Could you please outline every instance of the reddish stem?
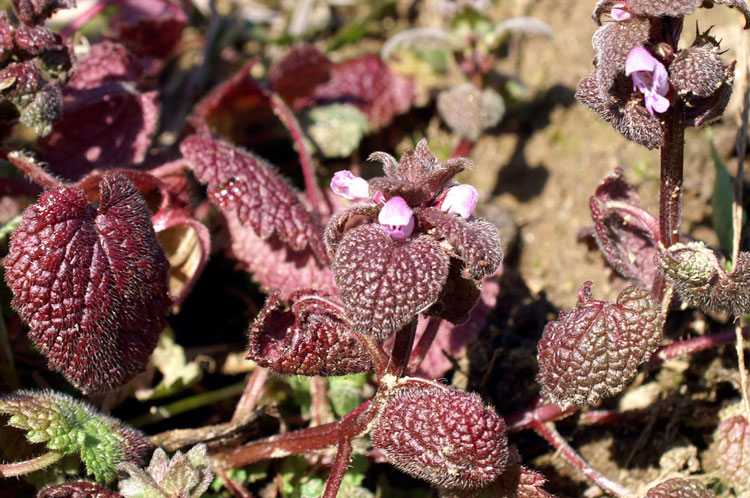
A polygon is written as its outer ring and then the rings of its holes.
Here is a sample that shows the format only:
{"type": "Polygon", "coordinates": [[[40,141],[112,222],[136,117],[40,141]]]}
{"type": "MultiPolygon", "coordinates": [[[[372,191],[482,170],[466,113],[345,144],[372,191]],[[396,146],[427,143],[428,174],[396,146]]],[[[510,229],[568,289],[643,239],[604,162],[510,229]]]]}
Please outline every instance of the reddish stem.
{"type": "Polygon", "coordinates": [[[217,475],[223,482],[225,487],[232,493],[232,495],[238,498],[253,498],[253,495],[239,483],[236,482],[229,478],[229,477],[225,470],[221,468],[214,468],[213,470],[217,475]]]}
{"type": "Polygon", "coordinates": [[[365,347],[370,355],[374,371],[378,378],[385,374],[389,360],[387,355],[380,344],[372,336],[365,334],[356,334],[360,341],[365,347]]]}
{"type": "Polygon", "coordinates": [[[571,464],[605,491],[617,497],[626,497],[631,495],[627,489],[605,477],[588,464],[581,455],[577,453],[557,431],[553,426],[537,422],[533,428],[538,434],[544,438],[571,464]]]}
{"type": "Polygon", "coordinates": [[[307,428],[250,442],[242,446],[215,454],[212,459],[212,466],[223,468],[236,468],[267,459],[280,458],[302,453],[319,450],[338,444],[340,435],[353,439],[360,436],[366,432],[369,424],[377,414],[377,410],[370,410],[372,400],[368,400],[338,421],[311,428],[307,428]]]}
{"type": "Polygon", "coordinates": [[[314,212],[320,215],[329,213],[321,213],[324,206],[322,193],[319,188],[315,172],[315,166],[309,151],[304,141],[304,136],[301,128],[291,109],[286,104],[276,93],[270,93],[269,100],[271,107],[290,133],[297,150],[304,179],[306,194],[309,201],[314,212]]]}
{"type": "Polygon", "coordinates": [[[337,452],[326,486],[325,491],[322,498],[336,498],[351,459],[352,451],[351,441],[339,433],[339,438],[337,452]]]}
{"type": "Polygon", "coordinates": [[[45,468],[60,460],[64,455],[62,452],[54,451],[49,452],[34,458],[24,461],[4,464],[0,464],[0,477],[6,478],[11,477],[16,477],[28,474],[45,468]]]}
{"type": "MultiPolygon", "coordinates": [[[[736,332],[732,329],[711,335],[698,337],[676,342],[659,348],[652,356],[648,363],[648,367],[652,368],[671,359],[692,354],[730,342],[736,338],[736,332]]],[[[747,337],[750,331],[747,327],[743,331],[743,336],[747,337]]]]}
{"type": "Polygon", "coordinates": [[[8,161],[23,172],[33,181],[45,189],[56,189],[64,184],[56,178],[50,173],[43,169],[41,165],[20,151],[13,151],[7,154],[8,161]]]}
{"type": "Polygon", "coordinates": [[[451,153],[451,158],[462,157],[468,157],[471,153],[475,144],[475,143],[469,140],[465,139],[461,139],[451,153]]]}
{"type": "Polygon", "coordinates": [[[577,411],[580,407],[574,406],[564,410],[556,404],[544,404],[546,405],[536,406],[530,410],[525,411],[511,415],[505,418],[506,428],[506,432],[511,433],[535,428],[537,424],[544,423],[561,419],[577,411]]]}
{"type": "Polygon", "coordinates": [[[250,419],[263,391],[263,388],[268,377],[268,370],[265,368],[257,367],[253,372],[248,375],[246,386],[241,397],[236,406],[232,417],[231,422],[236,423],[250,419]]]}
{"type": "Polygon", "coordinates": [[[410,372],[415,372],[420,366],[434,341],[442,321],[440,318],[432,316],[427,321],[427,323],[418,343],[416,345],[413,350],[409,361],[408,370],[410,372]]]}
{"type": "Polygon", "coordinates": [[[328,381],[326,377],[312,377],[310,380],[311,408],[311,419],[313,426],[321,425],[334,419],[330,403],[328,399],[328,381]]]}
{"type": "Polygon", "coordinates": [[[83,27],[88,22],[99,14],[110,5],[114,3],[114,0],[100,0],[95,3],[88,9],[75,18],[60,30],[60,34],[63,39],[68,38],[83,27]]]}
{"type": "Polygon", "coordinates": [[[399,330],[396,334],[391,354],[390,360],[386,369],[386,373],[398,377],[402,377],[405,373],[408,365],[414,342],[416,331],[417,320],[414,319],[399,330]]]}

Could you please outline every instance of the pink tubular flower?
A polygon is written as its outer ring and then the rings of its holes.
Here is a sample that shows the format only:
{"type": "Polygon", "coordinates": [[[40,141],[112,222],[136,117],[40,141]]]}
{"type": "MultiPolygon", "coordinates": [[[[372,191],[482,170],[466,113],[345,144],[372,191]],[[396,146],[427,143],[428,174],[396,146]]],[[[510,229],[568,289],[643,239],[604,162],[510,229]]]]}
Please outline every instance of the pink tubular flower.
{"type": "Polygon", "coordinates": [[[333,192],[337,195],[349,200],[358,199],[367,199],[369,196],[369,186],[367,181],[360,177],[354,176],[349,170],[342,170],[335,173],[331,181],[330,186],[333,192]]]}
{"type": "Polygon", "coordinates": [[[477,203],[478,195],[476,189],[470,185],[463,184],[451,187],[447,192],[445,197],[440,207],[441,211],[458,214],[464,218],[468,218],[471,214],[477,203]]]}
{"type": "Polygon", "coordinates": [[[628,9],[628,4],[623,2],[613,5],[610,11],[610,16],[612,20],[620,22],[621,21],[625,21],[631,18],[633,16],[628,9]]]}
{"type": "Polygon", "coordinates": [[[407,238],[412,234],[415,225],[413,212],[402,197],[393,197],[385,203],[379,214],[378,220],[385,232],[396,240],[403,240],[407,238]]]}
{"type": "Polygon", "coordinates": [[[670,102],[665,96],[669,89],[668,75],[665,67],[642,46],[637,46],[631,50],[627,58],[625,68],[626,75],[632,77],[634,91],[638,90],[644,94],[645,106],[649,113],[653,116],[654,112],[663,113],[669,108],[670,102]]]}

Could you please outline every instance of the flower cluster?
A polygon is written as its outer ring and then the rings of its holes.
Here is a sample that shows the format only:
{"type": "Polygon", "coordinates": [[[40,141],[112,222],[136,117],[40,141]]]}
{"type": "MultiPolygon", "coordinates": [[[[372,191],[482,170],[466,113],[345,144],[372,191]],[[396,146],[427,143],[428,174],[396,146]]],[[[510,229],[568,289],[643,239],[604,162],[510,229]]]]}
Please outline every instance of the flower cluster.
{"type": "MultiPolygon", "coordinates": [[[[655,2],[638,0],[619,2],[601,0],[593,13],[597,23],[605,13],[611,18],[595,34],[593,40],[595,50],[594,71],[579,83],[576,98],[610,123],[627,138],[649,148],[660,147],[663,141],[664,122],[662,114],[677,105],[684,114],[687,125],[701,126],[719,117],[727,104],[732,90],[734,63],[726,64],[721,60],[719,42],[707,33],[698,33],[691,46],[678,50],[677,46],[682,29],[682,19],[703,4],[712,2],[667,0],[655,2]]],[[[750,20],[750,12],[744,2],[726,0],[715,2],[737,8],[750,20]]]]}
{"type": "Polygon", "coordinates": [[[472,215],[477,202],[477,192],[472,186],[456,184],[452,177],[472,165],[467,158],[454,158],[440,164],[422,139],[414,150],[407,150],[399,161],[384,152],[374,153],[370,158],[383,162],[385,175],[366,181],[347,171],[337,172],[330,185],[334,192],[347,199],[360,201],[336,214],[326,228],[326,243],[342,301],[355,331],[383,338],[412,321],[419,312],[436,314],[452,321],[464,320],[478,298],[478,280],[493,273],[502,260],[499,236],[495,226],[472,215]],[[449,307],[452,316],[444,316],[449,307]]]}

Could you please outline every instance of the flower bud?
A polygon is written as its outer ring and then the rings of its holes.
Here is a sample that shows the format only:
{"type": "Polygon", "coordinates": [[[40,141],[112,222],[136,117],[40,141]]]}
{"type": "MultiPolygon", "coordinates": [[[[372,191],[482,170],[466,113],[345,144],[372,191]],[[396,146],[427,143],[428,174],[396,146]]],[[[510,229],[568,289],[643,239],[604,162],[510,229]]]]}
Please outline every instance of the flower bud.
{"type": "Polygon", "coordinates": [[[478,195],[476,189],[470,185],[462,184],[450,188],[447,192],[440,209],[445,212],[458,214],[464,218],[469,218],[477,203],[478,195]]]}
{"type": "Polygon", "coordinates": [[[354,176],[349,170],[342,170],[335,173],[331,181],[330,186],[332,190],[335,194],[348,200],[359,199],[367,199],[369,196],[369,186],[367,181],[360,177],[354,176]]]}

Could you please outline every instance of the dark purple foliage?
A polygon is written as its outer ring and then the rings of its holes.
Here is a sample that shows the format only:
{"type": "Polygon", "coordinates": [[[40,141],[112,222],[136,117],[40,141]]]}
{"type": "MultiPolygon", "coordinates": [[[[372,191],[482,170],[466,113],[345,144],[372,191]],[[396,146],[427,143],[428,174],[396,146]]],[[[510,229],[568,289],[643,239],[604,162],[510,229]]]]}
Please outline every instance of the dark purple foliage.
{"type": "Polygon", "coordinates": [[[168,264],[157,242],[144,200],[128,181],[118,174],[107,174],[100,184],[100,199],[98,209],[91,205],[82,190],[66,186],[44,193],[39,202],[26,209],[21,223],[12,235],[10,250],[6,262],[6,280],[14,295],[13,306],[30,327],[29,337],[49,361],[50,368],[61,372],[85,394],[118,387],[144,368],[165,323],[164,316],[171,302],[167,294],[166,280],[168,264]]]}
{"type": "Polygon", "coordinates": [[[657,219],[639,206],[640,199],[635,189],[626,182],[621,169],[617,168],[614,172],[604,178],[589,201],[589,205],[594,223],[594,232],[597,243],[607,262],[621,275],[629,279],[639,287],[650,289],[654,280],[656,269],[654,260],[658,252],[659,232],[659,224],[657,219]]]}
{"type": "Polygon", "coordinates": [[[76,180],[95,169],[106,169],[118,167],[131,167],[143,161],[158,123],[159,113],[156,91],[140,91],[137,86],[141,68],[123,46],[114,43],[106,42],[92,46],[89,53],[76,61],[75,74],[64,88],[63,119],[56,124],[51,134],[40,141],[40,145],[52,171],[65,178],[76,180]]]}
{"type": "Polygon", "coordinates": [[[44,135],[50,133],[53,123],[57,122],[61,116],[62,97],[60,89],[57,83],[49,83],[44,80],[37,61],[32,60],[27,62],[11,63],[0,71],[0,102],[7,102],[15,107],[15,116],[9,116],[6,126],[10,127],[16,119],[30,127],[39,135],[44,135]]]}
{"type": "Polygon", "coordinates": [[[437,301],[447,277],[449,268],[449,257],[436,239],[425,234],[400,242],[387,235],[378,224],[367,224],[348,230],[338,245],[333,265],[336,282],[353,328],[357,332],[384,338],[412,321],[417,314],[425,310],[437,301]]]}
{"type": "Polygon", "coordinates": [[[188,20],[187,16],[183,8],[177,0],[117,0],[118,13],[110,18],[110,23],[114,29],[116,38],[134,53],[141,55],[163,57],[169,53],[179,40],[183,29],[188,20]]]}
{"type": "Polygon", "coordinates": [[[330,77],[332,64],[322,53],[312,46],[305,46],[298,48],[294,48],[283,58],[275,63],[269,70],[269,79],[271,87],[279,95],[295,110],[299,110],[309,104],[310,98],[316,87],[327,82],[330,77]]]}
{"type": "Polygon", "coordinates": [[[37,493],[36,498],[123,498],[123,496],[93,483],[82,481],[50,485],[44,488],[37,493]]]}
{"type": "Polygon", "coordinates": [[[659,484],[649,490],[644,498],[714,498],[717,496],[705,486],[700,480],[696,479],[673,478],[659,484]]]}
{"type": "Polygon", "coordinates": [[[282,310],[278,295],[272,294],[250,328],[250,341],[248,358],[260,365],[280,374],[315,376],[332,376],[369,371],[372,367],[369,355],[351,329],[351,325],[343,312],[343,308],[330,298],[312,293],[296,293],[291,299],[291,310],[282,310]]]}
{"type": "Polygon", "coordinates": [[[13,0],[13,8],[18,18],[24,23],[28,25],[34,25],[42,23],[50,16],[60,9],[75,8],[76,4],[75,0],[13,0]]]}
{"type": "Polygon", "coordinates": [[[737,492],[750,490],[750,425],[745,417],[741,415],[734,415],[721,421],[713,434],[713,441],[709,449],[709,453],[713,468],[707,470],[716,470],[723,481],[736,488],[737,492]]]}
{"type": "Polygon", "coordinates": [[[378,56],[368,55],[334,65],[331,69],[331,77],[328,82],[316,88],[313,96],[316,102],[321,103],[339,102],[352,104],[360,108],[370,118],[370,122],[374,129],[383,127],[389,124],[395,116],[406,111],[410,108],[414,95],[412,85],[409,81],[393,72],[387,66],[378,56]]]}
{"type": "Polygon", "coordinates": [[[508,458],[507,442],[504,422],[491,407],[484,405],[479,396],[447,387],[435,381],[426,381],[415,379],[416,386],[395,391],[388,400],[376,423],[372,433],[372,444],[384,452],[388,461],[410,475],[423,479],[438,487],[446,489],[478,489],[486,486],[497,478],[505,469],[508,458]]]}
{"type": "Polygon", "coordinates": [[[545,327],[538,348],[539,372],[537,378],[544,395],[563,408],[575,405],[594,404],[603,398],[619,393],[636,374],[638,366],[647,361],[660,343],[664,319],[659,307],[648,291],[631,287],[621,292],[615,303],[596,300],[591,297],[591,282],[586,282],[580,287],[577,306],[570,311],[560,313],[557,321],[549,322],[545,327]]]}

